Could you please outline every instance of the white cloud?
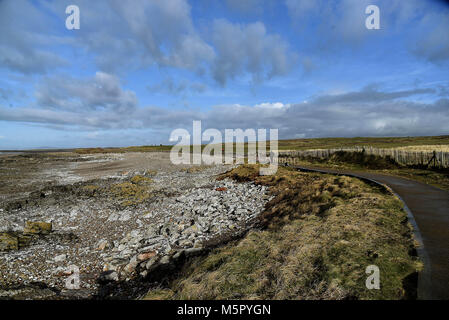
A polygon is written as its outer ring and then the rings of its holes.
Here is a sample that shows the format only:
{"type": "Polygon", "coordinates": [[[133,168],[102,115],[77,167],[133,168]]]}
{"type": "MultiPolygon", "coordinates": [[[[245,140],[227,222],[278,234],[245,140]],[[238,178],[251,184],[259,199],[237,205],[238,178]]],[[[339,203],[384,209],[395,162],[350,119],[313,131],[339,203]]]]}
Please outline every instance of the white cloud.
{"type": "MultiPolygon", "coordinates": [[[[176,128],[185,128],[190,130],[193,120],[202,120],[204,129],[211,128],[222,130],[226,128],[279,128],[280,138],[305,137],[351,136],[402,136],[446,134],[449,130],[449,100],[444,98],[431,103],[412,102],[407,99],[418,94],[426,95],[429,91],[421,89],[392,92],[383,92],[372,89],[366,89],[363,91],[316,97],[306,102],[292,104],[263,102],[252,106],[246,106],[241,104],[214,106],[207,111],[177,110],[149,106],[132,108],[125,112],[113,108],[105,112],[103,109],[86,106],[79,109],[67,109],[61,110],[29,108],[14,108],[0,107],[0,120],[6,121],[35,123],[64,130],[103,132],[122,129],[130,131],[150,129],[157,133],[158,140],[153,142],[168,142],[170,131],[176,128]]],[[[94,134],[90,138],[101,137],[94,134]]],[[[85,99],[84,104],[90,100],[85,99]]]]}
{"type": "Polygon", "coordinates": [[[52,21],[56,15],[62,22],[65,18],[65,7],[70,1],[42,2],[43,11],[32,4],[21,1],[0,1],[0,63],[5,67],[25,74],[45,73],[49,70],[68,65],[69,61],[62,59],[58,53],[49,49],[57,45],[64,45],[76,50],[84,49],[83,54],[93,60],[100,71],[115,74],[126,73],[130,71],[154,66],[184,69],[212,78],[222,85],[237,76],[249,74],[255,82],[259,82],[272,77],[286,74],[291,70],[295,62],[295,54],[291,52],[287,42],[278,35],[267,32],[265,25],[261,22],[246,24],[235,24],[223,19],[219,20],[203,22],[202,30],[209,28],[210,32],[201,32],[193,22],[190,5],[187,0],[175,0],[153,1],[138,0],[120,1],[98,1],[78,0],[77,4],[81,11],[81,28],[75,33],[58,37],[51,34],[51,25],[46,29],[41,28],[42,21],[52,21]],[[12,19],[19,15],[24,19],[12,19]]]}
{"type": "Polygon", "coordinates": [[[257,104],[253,107],[260,108],[267,108],[276,109],[287,108],[291,105],[289,104],[284,104],[280,102],[270,103],[271,102],[266,102],[264,103],[257,104]]]}
{"type": "Polygon", "coordinates": [[[47,78],[39,85],[36,93],[36,97],[38,105],[43,108],[49,108],[57,110],[77,111],[92,110],[98,110],[116,112],[128,112],[136,107],[138,102],[135,93],[131,91],[122,89],[120,85],[120,81],[118,77],[104,72],[97,72],[94,77],[83,79],[77,79],[70,77],[59,76],[55,77],[47,78]]]}
{"type": "Polygon", "coordinates": [[[289,52],[288,45],[279,35],[267,33],[264,23],[258,22],[246,25],[234,24],[222,19],[214,21],[213,36],[213,41],[217,54],[213,67],[212,66],[214,79],[224,85],[228,79],[234,78],[242,73],[247,72],[252,75],[253,81],[257,82],[274,76],[283,75],[290,71],[295,62],[296,56],[289,52]]]}

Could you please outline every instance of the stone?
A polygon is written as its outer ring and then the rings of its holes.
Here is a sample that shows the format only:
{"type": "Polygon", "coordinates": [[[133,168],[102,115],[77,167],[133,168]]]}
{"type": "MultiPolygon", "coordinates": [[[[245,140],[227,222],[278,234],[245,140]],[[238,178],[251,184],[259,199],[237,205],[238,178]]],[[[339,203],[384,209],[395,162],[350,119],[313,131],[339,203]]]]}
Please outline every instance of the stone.
{"type": "Polygon", "coordinates": [[[124,272],[129,274],[134,272],[138,264],[137,258],[135,257],[133,257],[130,261],[123,269],[124,272]]]}
{"type": "Polygon", "coordinates": [[[131,217],[129,213],[127,212],[123,214],[118,218],[118,220],[124,222],[122,221],[126,221],[130,220],[131,217]]]}
{"type": "Polygon", "coordinates": [[[105,251],[103,250],[108,249],[112,247],[111,243],[109,241],[105,240],[101,240],[97,243],[97,247],[96,250],[101,251],[105,251]]]}
{"type": "Polygon", "coordinates": [[[101,283],[105,283],[117,281],[119,280],[119,277],[117,272],[113,270],[109,270],[101,273],[98,279],[98,282],[101,283]]]}
{"type": "Polygon", "coordinates": [[[113,213],[108,217],[107,221],[114,222],[112,221],[117,221],[119,217],[120,216],[116,213],[113,213]]]}
{"type": "Polygon", "coordinates": [[[0,233],[0,251],[14,250],[18,250],[19,248],[19,242],[18,237],[13,235],[9,233],[3,232],[5,233],[0,233]]]}
{"type": "Polygon", "coordinates": [[[140,276],[144,278],[148,275],[148,271],[147,270],[143,270],[145,271],[140,272],[140,276]]]}
{"type": "Polygon", "coordinates": [[[140,261],[145,261],[157,255],[157,251],[151,251],[147,252],[141,253],[137,256],[137,260],[140,261]]]}
{"type": "Polygon", "coordinates": [[[67,256],[64,254],[60,254],[62,255],[59,255],[53,258],[55,259],[52,259],[56,262],[60,262],[65,261],[67,256]]]}
{"type": "Polygon", "coordinates": [[[150,272],[156,265],[157,267],[158,257],[156,256],[154,257],[149,259],[145,264],[145,269],[149,270],[150,272]]]}
{"type": "Polygon", "coordinates": [[[186,256],[189,257],[194,256],[202,252],[202,248],[198,247],[197,248],[193,248],[185,249],[184,251],[186,256]]]}
{"type": "Polygon", "coordinates": [[[103,270],[104,272],[109,271],[113,271],[117,270],[117,266],[111,263],[105,263],[103,267],[103,270]]]}
{"type": "Polygon", "coordinates": [[[179,246],[184,247],[189,247],[193,246],[193,242],[191,240],[185,239],[180,241],[179,242],[179,246]]]}
{"type": "Polygon", "coordinates": [[[162,265],[166,265],[170,263],[170,258],[169,256],[165,256],[161,258],[159,262],[162,265]]]}
{"type": "Polygon", "coordinates": [[[52,223],[42,222],[36,221],[38,222],[26,221],[25,223],[25,227],[23,232],[26,234],[49,234],[52,230],[52,223]]]}

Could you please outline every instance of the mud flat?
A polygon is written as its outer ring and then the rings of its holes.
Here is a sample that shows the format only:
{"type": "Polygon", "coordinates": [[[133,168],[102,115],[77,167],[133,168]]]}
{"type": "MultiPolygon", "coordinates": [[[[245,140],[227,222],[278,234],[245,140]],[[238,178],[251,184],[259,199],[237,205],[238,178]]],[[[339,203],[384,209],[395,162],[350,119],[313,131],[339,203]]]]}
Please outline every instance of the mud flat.
{"type": "Polygon", "coordinates": [[[230,169],[230,166],[175,166],[170,162],[168,153],[133,153],[81,155],[72,152],[44,153],[0,154],[0,299],[45,299],[90,298],[97,296],[100,283],[130,281],[138,277],[147,278],[157,266],[165,264],[186,253],[197,251],[229,234],[237,234],[248,229],[270,199],[267,187],[256,185],[251,182],[240,183],[230,180],[217,181],[215,176],[230,169]],[[79,271],[79,289],[69,289],[66,284],[73,275],[74,265],[79,271]]]}

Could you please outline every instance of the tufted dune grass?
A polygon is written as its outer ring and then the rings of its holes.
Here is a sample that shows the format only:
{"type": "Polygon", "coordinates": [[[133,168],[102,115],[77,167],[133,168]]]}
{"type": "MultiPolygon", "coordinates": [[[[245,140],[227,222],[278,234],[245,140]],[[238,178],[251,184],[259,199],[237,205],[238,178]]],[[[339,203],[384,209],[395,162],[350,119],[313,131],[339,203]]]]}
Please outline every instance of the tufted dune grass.
{"type": "Polygon", "coordinates": [[[412,234],[412,230],[401,202],[387,191],[354,178],[298,172],[288,168],[280,168],[274,176],[258,176],[258,166],[243,165],[221,176],[241,181],[250,181],[269,186],[275,198],[268,203],[258,222],[259,228],[250,230],[243,238],[214,249],[206,256],[189,260],[169,284],[149,291],[145,299],[411,299],[416,298],[416,274],[423,266],[414,254],[416,247],[412,234]],[[364,272],[369,264],[380,268],[380,290],[368,290],[364,284],[368,275],[364,272]]]}

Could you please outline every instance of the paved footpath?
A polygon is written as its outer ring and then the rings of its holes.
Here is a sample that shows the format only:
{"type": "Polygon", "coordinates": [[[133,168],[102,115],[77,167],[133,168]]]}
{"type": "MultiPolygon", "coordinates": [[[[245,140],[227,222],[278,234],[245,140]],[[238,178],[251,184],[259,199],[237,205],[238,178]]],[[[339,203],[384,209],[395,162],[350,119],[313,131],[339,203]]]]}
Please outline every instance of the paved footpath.
{"type": "Polygon", "coordinates": [[[403,178],[382,174],[345,170],[341,170],[306,166],[308,167],[295,167],[300,170],[319,171],[327,173],[348,175],[373,180],[389,187],[405,202],[411,222],[415,228],[415,234],[418,239],[424,246],[417,252],[424,263],[424,271],[420,273],[418,281],[418,299],[440,299],[449,300],[449,192],[423,183],[403,178]]]}

